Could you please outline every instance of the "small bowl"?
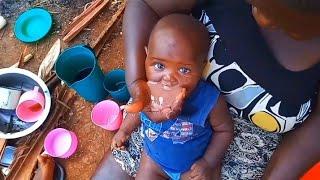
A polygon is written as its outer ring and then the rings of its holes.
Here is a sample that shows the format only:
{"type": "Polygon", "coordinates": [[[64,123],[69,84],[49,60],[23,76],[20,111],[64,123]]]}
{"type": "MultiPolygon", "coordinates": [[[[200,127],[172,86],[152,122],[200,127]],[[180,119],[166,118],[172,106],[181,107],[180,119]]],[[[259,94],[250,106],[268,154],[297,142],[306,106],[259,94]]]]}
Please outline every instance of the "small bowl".
{"type": "Polygon", "coordinates": [[[122,111],[121,111],[119,106],[116,102],[109,100],[104,100],[95,105],[91,113],[91,119],[94,124],[103,128],[107,130],[113,131],[119,129],[122,122],[122,111]]]}
{"type": "Polygon", "coordinates": [[[51,156],[53,157],[66,158],[67,158],[74,154],[77,148],[78,142],[78,140],[75,134],[75,133],[72,132],[62,128],[58,128],[49,132],[45,139],[44,144],[45,152],[51,156]]]}
{"type": "Polygon", "coordinates": [[[34,89],[26,92],[21,95],[18,105],[16,109],[16,114],[20,120],[24,121],[25,122],[34,122],[38,121],[44,109],[45,99],[42,93],[40,92],[39,91],[39,87],[35,85],[34,89]]]}
{"type": "Polygon", "coordinates": [[[26,11],[19,16],[15,23],[14,30],[15,35],[20,41],[28,43],[35,42],[41,39],[47,35],[50,30],[51,29],[53,20],[49,12],[46,10],[42,8],[33,8],[26,11]]]}

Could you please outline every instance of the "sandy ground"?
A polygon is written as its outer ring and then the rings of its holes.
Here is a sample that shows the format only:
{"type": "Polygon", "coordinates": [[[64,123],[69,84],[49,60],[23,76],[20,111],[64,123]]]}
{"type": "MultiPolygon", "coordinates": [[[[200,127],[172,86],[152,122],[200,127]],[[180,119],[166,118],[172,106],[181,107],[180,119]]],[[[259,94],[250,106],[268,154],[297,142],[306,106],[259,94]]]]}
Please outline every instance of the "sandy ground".
{"type": "MultiPolygon", "coordinates": [[[[8,67],[17,62],[18,59],[25,46],[27,46],[27,52],[34,53],[34,58],[22,68],[32,71],[36,74],[40,64],[43,59],[52,45],[58,38],[62,39],[61,32],[75,16],[79,14],[83,9],[84,4],[90,0],[77,0],[72,2],[59,0],[59,2],[55,1],[29,1],[31,0],[17,1],[15,5],[10,4],[13,9],[5,5],[6,2],[0,0],[0,12],[5,16],[8,21],[8,25],[4,29],[0,30],[0,68],[8,67]],[[24,44],[15,38],[13,32],[14,23],[20,13],[33,6],[37,3],[50,11],[54,19],[54,25],[51,32],[46,38],[35,44],[24,44]]],[[[67,160],[59,160],[65,167],[67,174],[67,179],[74,180],[72,179],[83,180],[90,179],[95,170],[105,154],[110,148],[110,144],[113,133],[96,126],[91,121],[90,114],[94,104],[85,101],[79,96],[71,109],[70,113],[65,115],[60,126],[66,128],[75,132],[79,139],[79,145],[76,154],[67,160]]],[[[124,68],[123,57],[123,39],[120,24],[110,38],[99,57],[99,63],[105,73],[114,68],[124,68]]],[[[114,9],[106,8],[81,34],[68,44],[63,44],[63,49],[78,43],[92,43],[99,35],[104,28],[108,20],[114,11],[114,9]]]]}

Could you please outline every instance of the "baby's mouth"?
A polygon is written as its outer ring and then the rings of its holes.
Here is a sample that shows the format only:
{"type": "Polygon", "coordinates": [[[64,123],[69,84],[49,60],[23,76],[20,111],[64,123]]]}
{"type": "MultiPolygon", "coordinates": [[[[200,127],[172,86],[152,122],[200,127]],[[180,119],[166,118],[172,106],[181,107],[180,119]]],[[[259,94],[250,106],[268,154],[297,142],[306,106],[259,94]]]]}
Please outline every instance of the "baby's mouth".
{"type": "Polygon", "coordinates": [[[161,84],[162,85],[162,89],[165,90],[169,90],[167,91],[174,89],[176,87],[178,87],[178,85],[172,85],[159,82],[153,81],[148,81],[148,83],[153,84],[161,84]]]}

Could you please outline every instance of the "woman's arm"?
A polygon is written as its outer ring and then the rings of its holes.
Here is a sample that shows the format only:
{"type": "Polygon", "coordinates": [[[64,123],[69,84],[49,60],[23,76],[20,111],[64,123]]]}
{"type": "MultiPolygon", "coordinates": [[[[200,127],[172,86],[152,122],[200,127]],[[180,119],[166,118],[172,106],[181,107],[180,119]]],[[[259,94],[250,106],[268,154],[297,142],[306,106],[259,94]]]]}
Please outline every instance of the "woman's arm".
{"type": "Polygon", "coordinates": [[[315,109],[311,115],[305,121],[302,126],[285,135],[284,138],[279,146],[272,156],[264,175],[264,179],[298,179],[310,168],[316,163],[320,160],[320,99],[320,95],[318,95],[317,105],[315,109]]]}
{"type": "Polygon", "coordinates": [[[134,101],[132,106],[127,106],[126,110],[130,112],[136,112],[141,111],[145,104],[149,102],[148,90],[145,82],[146,80],[144,63],[146,56],[144,49],[148,42],[149,36],[151,32],[153,27],[160,18],[166,15],[173,13],[189,13],[196,2],[196,0],[163,0],[159,1],[151,0],[129,0],[125,11],[123,23],[124,40],[125,50],[126,76],[126,81],[129,88],[130,93],[134,101]],[[135,103],[140,102],[140,105],[135,103]],[[134,106],[136,108],[129,108],[134,106]]]}

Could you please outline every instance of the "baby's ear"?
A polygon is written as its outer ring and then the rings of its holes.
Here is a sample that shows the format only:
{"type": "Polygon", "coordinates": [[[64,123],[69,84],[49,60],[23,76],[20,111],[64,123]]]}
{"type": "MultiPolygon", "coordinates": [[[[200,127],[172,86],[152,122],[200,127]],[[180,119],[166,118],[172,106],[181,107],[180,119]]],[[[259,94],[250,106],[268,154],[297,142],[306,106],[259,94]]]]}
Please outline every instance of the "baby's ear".
{"type": "Polygon", "coordinates": [[[147,46],[144,46],[145,52],[147,56],[148,54],[148,50],[147,46]]]}

